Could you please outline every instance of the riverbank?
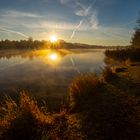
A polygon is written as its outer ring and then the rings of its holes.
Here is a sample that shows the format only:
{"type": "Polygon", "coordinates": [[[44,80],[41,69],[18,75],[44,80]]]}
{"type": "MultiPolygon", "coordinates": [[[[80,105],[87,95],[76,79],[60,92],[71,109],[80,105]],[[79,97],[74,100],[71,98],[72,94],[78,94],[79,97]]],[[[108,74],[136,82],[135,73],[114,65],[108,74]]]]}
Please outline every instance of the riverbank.
{"type": "Polygon", "coordinates": [[[140,98],[139,93],[139,76],[135,73],[140,66],[139,64],[125,67],[122,72],[122,67],[117,67],[114,69],[106,68],[98,78],[96,75],[84,75],[76,78],[73,82],[70,87],[68,104],[62,103],[62,107],[59,113],[51,113],[47,112],[47,106],[38,107],[36,100],[30,97],[26,93],[22,93],[19,99],[19,102],[17,103],[10,98],[3,105],[1,109],[0,130],[0,138],[11,138],[16,139],[20,138],[27,139],[31,139],[36,137],[38,139],[43,138],[48,139],[62,139],[60,140],[69,139],[77,139],[86,140],[99,139],[135,140],[139,139],[139,127],[140,120],[139,105],[140,98]]]}
{"type": "Polygon", "coordinates": [[[62,101],[60,112],[49,112],[48,109],[47,104],[41,105],[43,106],[38,106],[38,103],[34,97],[29,96],[27,92],[22,92],[18,98],[18,101],[16,102],[9,97],[6,101],[1,104],[0,113],[1,116],[0,121],[0,139],[37,139],[66,140],[64,139],[73,140],[106,140],[110,139],[121,140],[138,140],[140,137],[139,131],[140,129],[140,97],[139,93],[140,89],[140,63],[132,61],[128,59],[124,61],[116,61],[113,59],[109,58],[106,60],[108,63],[108,67],[106,67],[100,75],[92,74],[81,75],[75,78],[71,84],[70,83],[68,94],[67,92],[68,97],[67,101],[62,101]]]}

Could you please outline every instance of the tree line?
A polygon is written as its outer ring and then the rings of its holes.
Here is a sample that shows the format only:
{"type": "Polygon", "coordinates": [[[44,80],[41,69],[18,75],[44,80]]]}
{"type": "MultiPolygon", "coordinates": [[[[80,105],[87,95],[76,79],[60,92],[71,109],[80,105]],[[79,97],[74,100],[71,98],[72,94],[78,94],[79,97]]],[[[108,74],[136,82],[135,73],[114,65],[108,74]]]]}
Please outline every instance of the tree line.
{"type": "Polygon", "coordinates": [[[13,40],[7,40],[9,39],[4,40],[1,40],[0,43],[0,49],[39,49],[41,47],[46,46],[44,45],[48,42],[46,41],[33,40],[31,37],[27,40],[15,40],[17,41],[13,40]]]}
{"type": "MultiPolygon", "coordinates": [[[[55,49],[59,48],[64,49],[73,49],[77,48],[76,49],[80,48],[85,49],[89,48],[90,49],[100,49],[98,48],[102,49],[106,48],[108,49],[113,47],[114,46],[107,47],[109,46],[93,45],[83,44],[79,43],[75,43],[65,42],[64,40],[60,40],[54,43],[50,43],[52,42],[45,40],[39,41],[41,40],[32,40],[34,39],[30,37],[28,40],[11,40],[5,39],[7,40],[1,40],[0,43],[0,50],[11,49],[21,49],[19,50],[26,49],[32,49],[30,50],[37,49],[47,49],[51,48],[55,49]]],[[[121,46],[116,46],[116,48],[118,48],[121,46]]]]}

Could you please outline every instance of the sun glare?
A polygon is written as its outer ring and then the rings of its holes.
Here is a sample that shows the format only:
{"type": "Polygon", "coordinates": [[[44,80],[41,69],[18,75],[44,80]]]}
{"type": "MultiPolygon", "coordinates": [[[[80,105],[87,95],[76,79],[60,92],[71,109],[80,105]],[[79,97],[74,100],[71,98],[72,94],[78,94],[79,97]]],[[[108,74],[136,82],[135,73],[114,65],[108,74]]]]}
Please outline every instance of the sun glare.
{"type": "Polygon", "coordinates": [[[58,57],[57,54],[53,53],[54,54],[50,54],[49,58],[52,60],[57,60],[58,57]]]}
{"type": "Polygon", "coordinates": [[[55,36],[51,36],[50,39],[51,42],[57,42],[58,38],[55,36]]]}

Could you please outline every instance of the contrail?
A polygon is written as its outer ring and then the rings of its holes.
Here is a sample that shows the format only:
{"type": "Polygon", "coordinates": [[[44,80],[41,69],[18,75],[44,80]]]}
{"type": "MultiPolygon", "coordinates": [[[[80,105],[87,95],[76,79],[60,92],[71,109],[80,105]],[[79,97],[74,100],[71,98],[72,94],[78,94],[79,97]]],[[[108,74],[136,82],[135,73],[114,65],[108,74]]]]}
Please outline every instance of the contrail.
{"type": "Polygon", "coordinates": [[[0,32],[3,31],[11,33],[17,34],[23,37],[28,38],[28,36],[22,33],[17,31],[11,30],[1,27],[0,28],[0,32]]]}
{"type": "MultiPolygon", "coordinates": [[[[86,16],[87,17],[88,16],[88,12],[89,12],[93,5],[95,5],[97,0],[94,0],[84,11],[85,15],[84,13],[84,18],[81,19],[79,23],[75,28],[72,33],[70,37],[70,40],[74,38],[72,37],[74,37],[76,32],[82,24],[84,21],[86,16]]],[[[79,2],[78,5],[80,5],[82,7],[79,2]]]]}
{"type": "Polygon", "coordinates": [[[76,32],[79,28],[80,27],[84,20],[82,19],[73,31],[70,38],[71,40],[73,38],[76,32]]]}
{"type": "MultiPolygon", "coordinates": [[[[80,21],[79,23],[75,28],[72,33],[70,37],[70,39],[74,39],[72,38],[74,37],[76,32],[82,24],[87,16],[88,16],[88,13],[92,7],[96,4],[97,0],[93,0],[93,1],[84,11],[84,16],[80,21]]],[[[128,36],[124,36],[116,33],[107,33],[104,31],[99,31],[108,36],[122,38],[122,37],[126,37],[128,36]]],[[[123,26],[121,27],[126,26],[133,23],[135,20],[130,21],[129,23],[122,25],[123,26]]],[[[77,2],[77,6],[78,4],[83,10],[84,8],[84,7],[81,3],[77,2]]]]}

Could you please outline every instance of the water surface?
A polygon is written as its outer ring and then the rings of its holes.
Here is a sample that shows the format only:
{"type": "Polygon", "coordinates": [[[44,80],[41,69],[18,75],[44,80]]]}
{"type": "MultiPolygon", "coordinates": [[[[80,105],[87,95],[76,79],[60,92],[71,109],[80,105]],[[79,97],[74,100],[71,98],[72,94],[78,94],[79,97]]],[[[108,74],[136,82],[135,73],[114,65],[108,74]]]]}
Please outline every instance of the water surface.
{"type": "Polygon", "coordinates": [[[9,93],[8,94],[12,95],[16,93],[18,94],[21,91],[27,91],[31,93],[39,98],[49,98],[58,99],[66,95],[67,93],[68,87],[74,77],[80,74],[92,72],[100,73],[101,67],[105,67],[104,58],[104,50],[93,50],[89,49],[91,50],[56,50],[58,51],[50,50],[28,51],[14,51],[0,52],[0,91],[1,95],[5,94],[9,93]]]}

